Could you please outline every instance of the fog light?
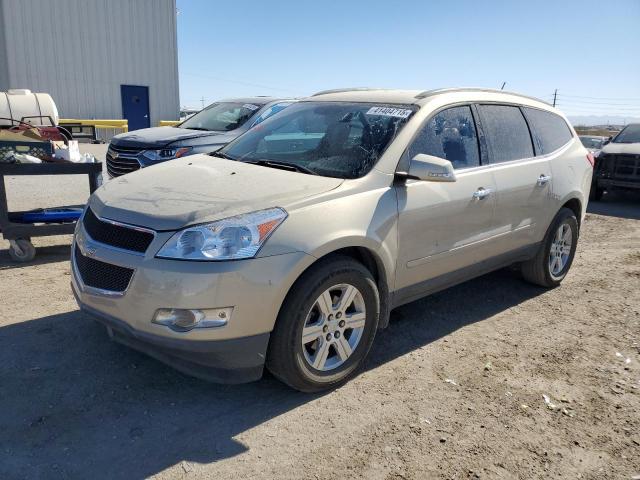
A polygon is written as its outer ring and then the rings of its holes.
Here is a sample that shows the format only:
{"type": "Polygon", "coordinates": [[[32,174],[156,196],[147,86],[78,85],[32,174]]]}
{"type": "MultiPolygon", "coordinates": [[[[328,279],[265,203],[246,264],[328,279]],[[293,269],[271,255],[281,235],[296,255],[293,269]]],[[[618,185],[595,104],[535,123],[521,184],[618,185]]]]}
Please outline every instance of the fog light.
{"type": "Polygon", "coordinates": [[[233,311],[233,307],[225,307],[227,308],[209,309],[158,309],[155,314],[152,323],[166,326],[176,331],[188,331],[197,328],[210,328],[221,327],[227,324],[233,311]]]}

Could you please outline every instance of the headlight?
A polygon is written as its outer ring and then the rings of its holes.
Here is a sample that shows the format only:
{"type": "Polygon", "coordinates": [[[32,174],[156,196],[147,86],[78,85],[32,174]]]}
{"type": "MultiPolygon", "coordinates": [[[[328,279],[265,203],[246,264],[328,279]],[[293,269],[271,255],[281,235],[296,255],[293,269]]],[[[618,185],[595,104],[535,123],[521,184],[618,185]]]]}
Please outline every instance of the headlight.
{"type": "Polygon", "coordinates": [[[237,216],[210,223],[187,228],[174,234],[159,251],[156,256],[162,258],[204,261],[228,260],[253,258],[267,239],[286,218],[288,214],[281,208],[272,208],[237,216]]]}
{"type": "Polygon", "coordinates": [[[147,150],[142,153],[143,156],[152,161],[161,161],[168,160],[181,157],[189,154],[193,147],[181,147],[179,148],[168,148],[157,150],[147,150]]]}

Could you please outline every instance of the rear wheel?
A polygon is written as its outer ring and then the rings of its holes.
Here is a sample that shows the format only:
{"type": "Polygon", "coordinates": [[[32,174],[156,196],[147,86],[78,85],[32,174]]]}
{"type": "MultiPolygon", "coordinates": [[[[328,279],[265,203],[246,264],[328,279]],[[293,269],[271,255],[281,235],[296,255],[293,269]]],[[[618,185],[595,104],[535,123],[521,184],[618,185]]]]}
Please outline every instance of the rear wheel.
{"type": "Polygon", "coordinates": [[[529,282],[549,288],[558,286],[567,274],[571,266],[574,257],[578,239],[578,224],[577,219],[573,211],[567,208],[562,208],[554,219],[536,255],[530,260],[522,264],[522,275],[529,282]]]}
{"type": "Polygon", "coordinates": [[[379,317],[379,297],[375,282],[370,272],[361,264],[348,257],[336,256],[311,267],[293,286],[284,303],[273,331],[267,358],[267,367],[275,376],[295,389],[306,392],[314,392],[336,387],[354,375],[362,364],[371,346],[377,329],[379,317]]]}

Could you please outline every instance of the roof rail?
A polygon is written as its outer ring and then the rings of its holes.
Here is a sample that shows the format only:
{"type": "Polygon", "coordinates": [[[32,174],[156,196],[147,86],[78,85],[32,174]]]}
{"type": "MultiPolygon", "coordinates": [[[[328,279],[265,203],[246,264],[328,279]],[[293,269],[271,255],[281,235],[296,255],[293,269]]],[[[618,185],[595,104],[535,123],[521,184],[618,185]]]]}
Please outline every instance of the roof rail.
{"type": "Polygon", "coordinates": [[[310,96],[317,96],[327,94],[347,92],[354,91],[362,91],[381,90],[381,88],[361,87],[353,87],[349,88],[341,88],[325,90],[317,92],[310,96]]]}
{"type": "Polygon", "coordinates": [[[499,93],[508,94],[522,97],[541,102],[546,104],[551,105],[550,103],[535,97],[524,95],[519,93],[495,89],[487,88],[483,88],[473,87],[469,88],[461,87],[455,88],[445,88],[429,90],[424,91],[415,96],[416,99],[423,99],[435,95],[443,93],[456,92],[476,92],[499,93]]]}

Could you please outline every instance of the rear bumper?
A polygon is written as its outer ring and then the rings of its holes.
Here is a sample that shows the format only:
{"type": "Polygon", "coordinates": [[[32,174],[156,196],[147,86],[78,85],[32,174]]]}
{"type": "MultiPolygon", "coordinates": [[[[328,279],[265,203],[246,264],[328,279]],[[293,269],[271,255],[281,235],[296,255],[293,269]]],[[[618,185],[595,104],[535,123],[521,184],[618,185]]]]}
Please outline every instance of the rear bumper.
{"type": "Polygon", "coordinates": [[[113,340],[146,354],[188,375],[212,382],[233,384],[249,382],[261,378],[263,370],[270,334],[266,333],[246,337],[223,340],[196,341],[165,337],[134,329],[127,323],[90,307],[80,302],[74,287],[74,294],[81,310],[100,323],[106,326],[108,334],[113,340]]]}

